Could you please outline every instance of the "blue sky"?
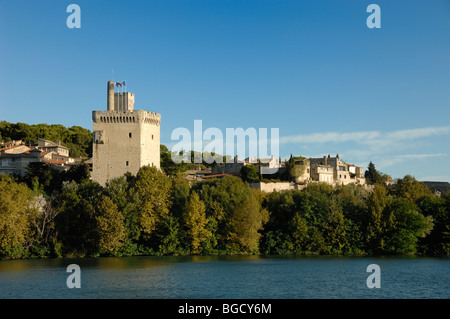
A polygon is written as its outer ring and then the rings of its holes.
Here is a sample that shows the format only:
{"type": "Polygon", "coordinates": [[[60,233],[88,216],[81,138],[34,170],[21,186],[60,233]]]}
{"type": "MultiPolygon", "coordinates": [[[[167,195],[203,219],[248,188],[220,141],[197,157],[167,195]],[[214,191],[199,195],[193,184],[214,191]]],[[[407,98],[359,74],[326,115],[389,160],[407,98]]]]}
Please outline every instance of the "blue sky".
{"type": "Polygon", "coordinates": [[[216,127],[225,132],[225,128],[280,128],[280,156],[299,155],[314,157],[339,154],[345,162],[366,167],[371,160],[379,170],[395,178],[410,174],[421,180],[450,181],[450,0],[417,1],[283,0],[234,0],[64,1],[58,0],[12,1],[0,0],[0,121],[78,125],[92,130],[91,111],[106,109],[106,82],[112,78],[116,81],[127,81],[129,91],[136,94],[135,108],[162,113],[161,144],[172,145],[171,132],[179,126],[194,130],[194,120],[202,119],[203,128],[216,127]],[[81,29],[70,29],[66,27],[67,7],[72,2],[81,7],[81,29]],[[381,29],[368,29],[366,7],[373,2],[381,7],[381,29]]]}

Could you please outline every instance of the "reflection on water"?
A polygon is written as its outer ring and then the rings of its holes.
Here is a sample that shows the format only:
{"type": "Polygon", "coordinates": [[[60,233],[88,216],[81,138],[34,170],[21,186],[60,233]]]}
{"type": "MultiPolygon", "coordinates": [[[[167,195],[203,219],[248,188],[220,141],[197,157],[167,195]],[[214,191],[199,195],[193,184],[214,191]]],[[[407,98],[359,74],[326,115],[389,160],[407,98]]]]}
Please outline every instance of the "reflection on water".
{"type": "Polygon", "coordinates": [[[143,257],[23,260],[0,261],[0,298],[188,298],[274,298],[294,299],[313,298],[449,298],[450,282],[448,271],[450,264],[449,258],[388,257],[371,258],[367,257],[280,257],[248,256],[180,256],[178,257],[143,257]],[[381,289],[368,289],[366,283],[367,276],[366,267],[373,262],[381,267],[381,289]],[[81,289],[68,289],[65,281],[69,275],[66,271],[68,264],[78,264],[81,269],[81,289]]]}

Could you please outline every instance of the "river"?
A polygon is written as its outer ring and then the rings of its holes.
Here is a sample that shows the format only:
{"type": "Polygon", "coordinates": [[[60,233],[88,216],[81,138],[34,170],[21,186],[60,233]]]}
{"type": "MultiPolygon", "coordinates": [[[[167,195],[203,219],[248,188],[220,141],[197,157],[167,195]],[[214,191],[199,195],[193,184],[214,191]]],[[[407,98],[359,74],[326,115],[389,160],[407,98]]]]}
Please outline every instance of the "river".
{"type": "Polygon", "coordinates": [[[288,299],[371,299],[377,298],[388,299],[448,299],[450,295],[450,258],[404,257],[334,257],[326,256],[304,257],[240,256],[142,257],[127,257],[64,259],[14,260],[0,261],[0,299],[7,299],[103,299],[108,298],[133,299],[137,298],[154,299],[288,299]],[[80,270],[77,279],[81,288],[68,288],[67,279],[73,274],[67,271],[67,267],[72,264],[78,265],[80,270]],[[373,274],[367,271],[367,267],[372,264],[379,265],[378,280],[380,288],[368,288],[367,279],[373,274]]]}

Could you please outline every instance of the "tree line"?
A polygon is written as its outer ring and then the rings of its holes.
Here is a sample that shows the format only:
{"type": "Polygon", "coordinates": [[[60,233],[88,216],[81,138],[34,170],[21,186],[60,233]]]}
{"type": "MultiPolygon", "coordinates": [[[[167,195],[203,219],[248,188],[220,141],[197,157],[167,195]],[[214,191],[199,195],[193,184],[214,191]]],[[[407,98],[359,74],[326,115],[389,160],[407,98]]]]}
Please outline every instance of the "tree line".
{"type": "Polygon", "coordinates": [[[88,165],[77,164],[65,173],[58,172],[41,163],[35,163],[25,178],[0,176],[0,258],[29,258],[87,256],[252,254],[280,254],[285,255],[318,254],[359,255],[374,254],[414,254],[448,256],[450,252],[450,194],[440,197],[436,196],[422,183],[407,175],[390,187],[382,183],[374,183],[371,188],[351,185],[333,187],[322,183],[311,183],[305,189],[266,193],[250,188],[248,182],[239,177],[229,176],[219,179],[189,182],[176,172],[170,174],[148,166],[142,167],[136,175],[128,173],[109,182],[103,187],[90,179],[88,165]]]}

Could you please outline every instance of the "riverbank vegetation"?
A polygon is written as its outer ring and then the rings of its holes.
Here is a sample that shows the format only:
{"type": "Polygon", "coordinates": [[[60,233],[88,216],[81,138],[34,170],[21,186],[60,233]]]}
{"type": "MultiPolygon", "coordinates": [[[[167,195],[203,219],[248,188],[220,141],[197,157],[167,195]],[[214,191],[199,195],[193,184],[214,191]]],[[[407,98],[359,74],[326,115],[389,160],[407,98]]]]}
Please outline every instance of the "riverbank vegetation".
{"type": "Polygon", "coordinates": [[[84,164],[75,165],[67,172],[61,173],[39,163],[31,167],[26,179],[0,175],[0,258],[30,258],[92,256],[252,254],[336,254],[340,255],[391,254],[414,254],[440,256],[450,256],[450,194],[440,197],[436,196],[423,184],[408,175],[390,187],[378,182],[370,189],[355,185],[333,187],[322,183],[311,183],[306,189],[267,193],[250,188],[248,182],[238,177],[229,176],[219,179],[199,181],[191,184],[177,174],[167,174],[151,167],[142,167],[136,176],[129,174],[113,179],[104,188],[90,179],[88,166],[84,164]]]}

